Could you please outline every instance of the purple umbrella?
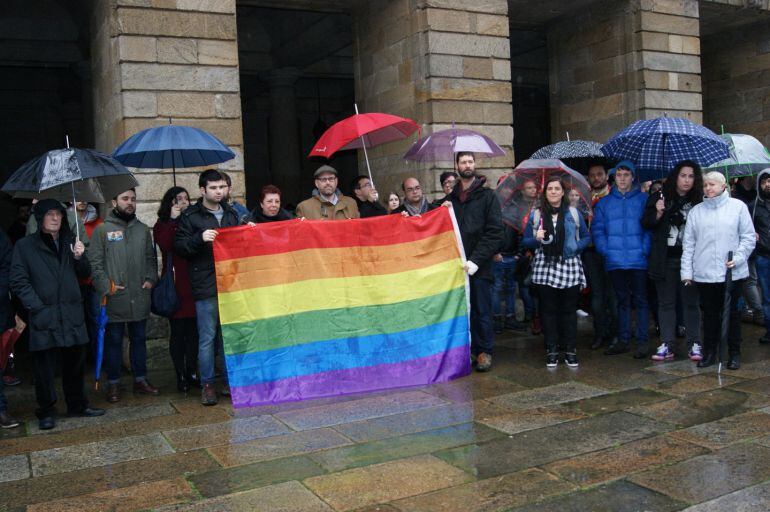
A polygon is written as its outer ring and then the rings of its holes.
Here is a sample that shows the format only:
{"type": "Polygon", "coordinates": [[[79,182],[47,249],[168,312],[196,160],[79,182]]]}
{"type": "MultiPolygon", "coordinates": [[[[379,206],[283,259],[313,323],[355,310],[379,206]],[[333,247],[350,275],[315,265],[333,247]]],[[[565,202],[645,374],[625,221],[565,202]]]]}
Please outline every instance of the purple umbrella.
{"type": "Polygon", "coordinates": [[[478,154],[482,154],[492,157],[505,156],[505,151],[488,137],[472,130],[460,129],[454,127],[433,133],[415,142],[408,152],[404,155],[403,159],[423,162],[454,161],[455,153],[462,152],[472,152],[478,154]]]}

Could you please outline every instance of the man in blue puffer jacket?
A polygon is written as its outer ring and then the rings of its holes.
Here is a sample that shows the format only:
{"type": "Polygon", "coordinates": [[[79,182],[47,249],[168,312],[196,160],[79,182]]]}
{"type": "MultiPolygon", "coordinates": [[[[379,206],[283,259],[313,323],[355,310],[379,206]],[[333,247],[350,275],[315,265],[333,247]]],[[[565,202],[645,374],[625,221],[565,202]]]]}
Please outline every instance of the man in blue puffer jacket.
{"type": "Polygon", "coordinates": [[[607,356],[628,352],[631,334],[631,305],[632,299],[636,309],[637,321],[636,331],[637,351],[633,356],[639,359],[648,357],[647,257],[650,249],[650,234],[641,227],[641,221],[648,195],[634,185],[636,171],[633,163],[627,160],[619,163],[610,173],[615,175],[615,185],[610,193],[596,204],[592,226],[592,236],[595,247],[602,256],[617,296],[618,318],[618,339],[604,351],[607,356]]]}

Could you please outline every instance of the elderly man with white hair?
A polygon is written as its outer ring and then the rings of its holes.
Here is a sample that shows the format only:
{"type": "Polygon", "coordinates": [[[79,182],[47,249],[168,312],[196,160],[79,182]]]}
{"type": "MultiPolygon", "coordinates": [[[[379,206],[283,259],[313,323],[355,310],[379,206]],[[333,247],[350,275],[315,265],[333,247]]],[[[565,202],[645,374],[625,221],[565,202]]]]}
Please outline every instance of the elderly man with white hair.
{"type": "Polygon", "coordinates": [[[732,307],[729,313],[728,358],[727,368],[733,370],[740,369],[740,350],[741,336],[740,313],[735,306],[741,293],[742,283],[749,275],[747,259],[755,248],[756,236],[751,217],[747,207],[741,200],[730,198],[724,175],[718,172],[711,172],[704,175],[704,201],[693,208],[688,216],[683,242],[683,250],[680,275],[685,286],[697,285],[703,313],[704,355],[702,360],[698,362],[697,367],[708,367],[716,363],[725,293],[726,270],[731,268],[733,281],[730,291],[732,307]],[[732,252],[732,258],[727,257],[732,252]]]}

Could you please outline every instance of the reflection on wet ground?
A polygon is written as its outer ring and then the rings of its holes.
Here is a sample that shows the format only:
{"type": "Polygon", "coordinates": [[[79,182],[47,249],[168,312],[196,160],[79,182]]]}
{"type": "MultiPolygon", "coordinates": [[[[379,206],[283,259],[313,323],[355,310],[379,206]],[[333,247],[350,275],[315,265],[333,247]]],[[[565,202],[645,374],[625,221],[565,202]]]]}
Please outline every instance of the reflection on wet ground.
{"type": "Polygon", "coordinates": [[[61,418],[53,432],[39,432],[34,417],[34,391],[27,378],[21,386],[6,389],[11,411],[26,422],[22,428],[0,431],[0,511],[136,510],[451,511],[535,510],[540,511],[735,510],[770,511],[770,346],[758,346],[759,329],[745,325],[743,369],[718,375],[713,369],[698,370],[687,359],[661,364],[635,360],[628,354],[609,357],[589,350],[590,332],[581,320],[580,369],[545,369],[541,337],[506,333],[499,338],[491,374],[476,374],[451,383],[234,411],[227,400],[212,408],[201,407],[196,394],[176,394],[163,342],[153,345],[150,378],[164,390],[159,398],[127,394],[118,405],[106,404],[103,396],[92,393],[92,403],[108,409],[108,415],[97,419],[61,418]]]}

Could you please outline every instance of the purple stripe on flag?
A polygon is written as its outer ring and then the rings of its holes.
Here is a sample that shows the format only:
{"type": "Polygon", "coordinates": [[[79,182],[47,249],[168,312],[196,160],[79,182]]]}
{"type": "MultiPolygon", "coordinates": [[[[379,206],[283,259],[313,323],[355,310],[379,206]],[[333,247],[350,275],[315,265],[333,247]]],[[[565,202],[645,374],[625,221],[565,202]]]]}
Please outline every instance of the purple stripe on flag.
{"type": "Polygon", "coordinates": [[[398,363],[338,370],[239,387],[231,387],[232,403],[235,408],[247,407],[372,391],[398,387],[425,385],[447,381],[470,374],[470,355],[469,346],[465,345],[434,355],[398,363]]]}

